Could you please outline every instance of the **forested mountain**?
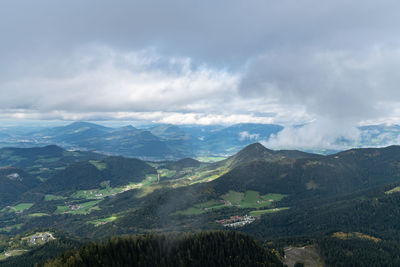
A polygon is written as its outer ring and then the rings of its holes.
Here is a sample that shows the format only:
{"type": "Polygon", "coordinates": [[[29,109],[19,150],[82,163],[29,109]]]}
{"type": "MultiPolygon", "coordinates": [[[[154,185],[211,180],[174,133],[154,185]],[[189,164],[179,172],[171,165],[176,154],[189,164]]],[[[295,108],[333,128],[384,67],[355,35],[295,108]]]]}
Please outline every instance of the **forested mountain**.
{"type": "Polygon", "coordinates": [[[65,170],[61,170],[48,180],[41,184],[35,191],[45,193],[57,193],[64,194],[67,192],[73,192],[77,190],[87,190],[97,188],[103,183],[105,183],[104,187],[108,186],[115,187],[130,184],[128,183],[140,182],[149,174],[157,174],[157,171],[152,167],[143,161],[134,158],[112,157],[108,157],[100,161],[83,161],[69,165],[65,170]]]}
{"type": "Polygon", "coordinates": [[[56,172],[65,168],[71,163],[89,160],[100,160],[106,156],[97,153],[82,151],[67,151],[55,145],[48,145],[50,146],[27,148],[0,148],[0,167],[11,166],[22,168],[33,175],[37,175],[39,179],[45,180],[52,176],[56,172]]]}
{"type": "Polygon", "coordinates": [[[128,156],[133,156],[145,158],[162,158],[174,153],[159,138],[153,135],[150,131],[137,129],[131,126],[116,128],[106,127],[91,123],[83,122],[76,122],[66,126],[51,128],[42,130],[32,134],[33,138],[46,142],[55,143],[68,148],[78,148],[128,156]]]}
{"type": "Polygon", "coordinates": [[[38,185],[40,182],[31,175],[27,173],[23,170],[19,168],[13,167],[0,167],[0,202],[2,206],[9,204],[18,200],[23,193],[28,191],[32,188],[38,185]]]}
{"type": "Polygon", "coordinates": [[[152,235],[127,237],[121,238],[112,238],[106,243],[97,244],[93,243],[86,245],[78,250],[67,252],[63,256],[45,264],[46,267],[55,266],[136,266],[209,266],[267,266],[274,267],[283,265],[276,255],[248,236],[239,233],[231,232],[212,232],[190,235],[162,235],[158,236],[152,235]]]}
{"type": "Polygon", "coordinates": [[[205,163],[189,158],[176,161],[147,162],[137,159],[112,156],[106,157],[91,152],[66,151],[54,146],[30,149],[4,149],[5,153],[10,153],[9,163],[21,164],[22,168],[12,167],[3,168],[2,182],[6,180],[10,193],[4,201],[0,215],[0,232],[10,237],[37,229],[54,229],[76,235],[81,238],[102,239],[117,235],[153,232],[182,232],[204,230],[239,229],[248,233],[261,241],[272,240],[274,249],[282,250],[284,246],[309,245],[318,248],[319,254],[328,263],[337,264],[336,256],[351,264],[363,264],[369,259],[394,264],[397,260],[383,261],[390,255],[397,252],[399,245],[395,238],[400,232],[396,223],[400,218],[397,208],[400,204],[399,196],[400,174],[400,146],[381,148],[353,149],[326,156],[290,150],[274,151],[256,143],[246,147],[235,155],[217,163],[205,163]],[[32,159],[34,165],[44,158],[47,165],[53,162],[63,162],[64,167],[52,170],[53,174],[46,179],[39,180],[40,174],[29,174],[23,169],[30,169],[29,160],[21,159],[26,151],[25,159],[32,159]],[[347,252],[352,243],[356,246],[352,255],[347,252]],[[362,250],[371,250],[367,258],[363,256],[362,250]],[[371,252],[375,249],[382,251],[379,257],[371,252]],[[13,178],[24,177],[22,181],[13,178]],[[75,162],[80,157],[85,160],[75,162]],[[23,182],[33,182],[26,186],[23,182]],[[333,253],[336,247],[339,254],[333,253]]]}
{"type": "Polygon", "coordinates": [[[256,143],[249,145],[234,155],[225,160],[222,160],[214,165],[222,165],[229,166],[232,170],[232,168],[252,162],[256,161],[269,162],[275,162],[288,159],[312,158],[316,158],[321,157],[321,155],[308,153],[300,151],[294,150],[278,150],[276,151],[268,149],[259,143],[256,143]]]}

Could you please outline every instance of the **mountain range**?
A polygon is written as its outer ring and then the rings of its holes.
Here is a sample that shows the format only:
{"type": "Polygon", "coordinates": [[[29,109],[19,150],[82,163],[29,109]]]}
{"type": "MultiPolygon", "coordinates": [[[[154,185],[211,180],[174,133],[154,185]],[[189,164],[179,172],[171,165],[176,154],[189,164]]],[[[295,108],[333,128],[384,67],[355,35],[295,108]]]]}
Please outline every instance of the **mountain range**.
{"type": "MultiPolygon", "coordinates": [[[[264,242],[275,251],[282,251],[284,246],[308,244],[319,249],[319,254],[327,263],[348,262],[354,264],[377,260],[384,261],[391,255],[400,252],[400,244],[396,238],[400,232],[397,222],[400,218],[400,146],[352,149],[329,155],[322,155],[293,150],[270,150],[258,142],[245,147],[237,153],[221,161],[209,163],[187,158],[176,161],[147,161],[119,156],[109,156],[96,152],[69,151],[55,145],[31,148],[0,148],[1,169],[0,232],[6,237],[6,241],[14,247],[39,253],[43,252],[40,247],[25,246],[22,241],[16,245],[16,236],[23,238],[34,231],[52,231],[60,243],[67,233],[67,240],[80,243],[83,239],[102,240],[115,235],[149,233],[182,232],[235,229],[233,225],[242,231],[264,242]],[[343,248],[351,245],[359,249],[349,254],[343,248]],[[336,257],[331,251],[337,251],[341,254],[336,257]],[[375,249],[381,251],[380,255],[374,254],[375,249]],[[368,256],[362,256],[363,251],[368,251],[368,256]]],[[[165,138],[169,138],[165,127],[157,129],[159,136],[162,131],[165,138]]],[[[10,245],[4,244],[4,251],[11,251],[10,245]]],[[[56,243],[65,249],[70,247],[63,244],[56,243]]],[[[396,263],[394,258],[389,264],[396,263]]],[[[28,259],[26,255],[19,258],[28,259]]]]}
{"type": "Polygon", "coordinates": [[[191,126],[180,127],[173,125],[157,125],[144,129],[138,129],[132,126],[128,126],[117,128],[112,128],[85,122],[75,122],[65,126],[49,128],[43,128],[25,133],[17,132],[11,139],[9,135],[2,136],[3,146],[16,145],[25,147],[31,145],[39,146],[49,144],[56,144],[70,150],[82,150],[95,151],[107,154],[134,157],[149,160],[170,160],[188,157],[209,156],[224,156],[232,154],[249,144],[255,141],[268,139],[271,134],[275,134],[283,128],[277,125],[261,124],[240,124],[227,127],[213,127],[191,126]]]}
{"type": "MultiPolygon", "coordinates": [[[[285,128],[275,124],[266,124],[244,123],[228,126],[214,125],[216,126],[184,125],[180,126],[167,124],[145,126],[139,129],[129,125],[117,128],[113,128],[86,122],[75,122],[65,126],[36,128],[32,127],[23,128],[19,127],[0,128],[0,147],[27,147],[51,145],[55,144],[69,150],[79,150],[94,151],[108,155],[119,155],[147,160],[175,160],[189,157],[215,161],[234,154],[250,144],[256,142],[268,143],[271,137],[276,135],[285,128]]],[[[357,142],[343,138],[337,140],[338,146],[353,146],[364,147],[377,146],[381,147],[393,144],[397,144],[400,137],[400,127],[396,125],[372,125],[359,127],[360,137],[357,142]]],[[[319,147],[306,151],[326,154],[333,154],[340,151],[319,147]]]]}

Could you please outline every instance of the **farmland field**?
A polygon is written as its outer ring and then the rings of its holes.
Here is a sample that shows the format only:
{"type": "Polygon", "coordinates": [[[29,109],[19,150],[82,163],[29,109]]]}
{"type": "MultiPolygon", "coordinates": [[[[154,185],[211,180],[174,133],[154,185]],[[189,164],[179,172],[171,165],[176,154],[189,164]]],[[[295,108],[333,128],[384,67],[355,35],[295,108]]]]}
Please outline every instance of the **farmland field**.
{"type": "Polygon", "coordinates": [[[49,214],[45,213],[34,213],[27,215],[30,217],[38,217],[49,216],[49,214]]]}
{"type": "Polygon", "coordinates": [[[232,191],[229,191],[229,193],[221,197],[225,200],[228,201],[233,205],[240,205],[241,202],[244,196],[244,193],[232,191]]]}
{"type": "Polygon", "coordinates": [[[100,162],[101,161],[90,160],[89,162],[93,165],[99,170],[101,171],[105,169],[106,169],[107,166],[106,163],[100,162]]]}
{"type": "Polygon", "coordinates": [[[117,219],[117,217],[115,216],[111,216],[111,217],[100,219],[90,221],[87,223],[93,224],[97,227],[98,226],[111,222],[117,219]]]}
{"type": "Polygon", "coordinates": [[[194,205],[194,207],[191,207],[186,210],[176,212],[176,214],[187,215],[195,215],[200,214],[217,209],[223,208],[227,206],[226,205],[218,201],[207,201],[209,202],[205,202],[198,204],[194,205]]]}
{"type": "Polygon", "coordinates": [[[10,206],[9,212],[21,212],[28,209],[32,207],[34,203],[21,203],[15,206],[11,207],[10,206]]]}
{"type": "Polygon", "coordinates": [[[390,190],[385,192],[386,194],[390,194],[398,192],[400,192],[400,186],[398,186],[390,190]]]}
{"type": "Polygon", "coordinates": [[[71,205],[57,206],[57,211],[56,209],[55,214],[60,214],[64,213],[73,214],[88,214],[92,211],[94,210],[98,210],[99,209],[96,205],[102,200],[96,200],[92,201],[76,204],[71,205]]]}
{"type": "MultiPolygon", "coordinates": [[[[246,209],[257,209],[271,206],[272,202],[278,201],[285,197],[285,195],[279,194],[269,194],[261,196],[260,197],[259,192],[249,190],[244,193],[240,192],[230,191],[226,194],[221,197],[221,200],[215,200],[196,204],[192,207],[185,210],[176,212],[176,214],[187,215],[193,215],[200,214],[214,210],[224,208],[230,208],[234,207],[246,209]]],[[[277,208],[273,209],[252,211],[250,215],[254,216],[258,216],[265,213],[270,213],[280,211],[288,208],[277,208]]]]}
{"type": "Polygon", "coordinates": [[[256,216],[254,217],[260,216],[264,214],[271,213],[279,212],[280,211],[290,209],[287,207],[284,207],[280,208],[276,208],[272,209],[260,210],[251,211],[249,215],[252,216],[256,216]]]}
{"type": "Polygon", "coordinates": [[[119,193],[123,192],[123,187],[115,188],[114,188],[109,187],[102,189],[82,190],[78,191],[71,195],[71,198],[80,199],[101,199],[108,196],[115,195],[119,193]]]}
{"type": "Polygon", "coordinates": [[[196,159],[201,162],[210,163],[216,162],[226,159],[226,157],[209,157],[203,156],[205,157],[197,157],[196,159]]]}
{"type": "Polygon", "coordinates": [[[260,197],[259,192],[250,190],[249,190],[244,193],[239,192],[231,191],[227,194],[222,197],[224,200],[228,201],[233,205],[235,205],[241,208],[256,208],[269,207],[273,201],[280,201],[286,195],[278,194],[269,194],[261,196],[260,197]]]}
{"type": "Polygon", "coordinates": [[[65,197],[56,195],[52,195],[48,194],[49,195],[45,195],[45,201],[59,200],[63,200],[67,198],[65,197]]]}

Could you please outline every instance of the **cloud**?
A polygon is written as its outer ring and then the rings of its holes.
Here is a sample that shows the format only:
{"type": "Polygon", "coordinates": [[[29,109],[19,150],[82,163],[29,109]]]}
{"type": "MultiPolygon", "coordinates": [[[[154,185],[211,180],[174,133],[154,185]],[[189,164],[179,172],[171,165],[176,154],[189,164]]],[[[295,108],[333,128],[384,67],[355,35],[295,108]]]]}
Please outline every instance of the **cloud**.
{"type": "Polygon", "coordinates": [[[156,49],[149,49],[127,52],[114,49],[106,46],[88,45],[79,48],[71,54],[44,62],[37,68],[30,69],[26,67],[25,77],[0,82],[0,92],[3,96],[0,100],[0,118],[8,119],[83,120],[140,120],[161,123],[186,124],[230,124],[246,122],[271,123],[275,121],[302,121],[306,115],[299,107],[284,107],[266,98],[242,98],[238,92],[238,85],[241,78],[241,72],[232,72],[204,64],[200,65],[193,63],[191,58],[162,56],[156,49]],[[293,116],[293,109],[298,109],[298,116],[293,116]]]}
{"type": "Polygon", "coordinates": [[[357,125],[369,123],[400,122],[400,97],[398,68],[400,70],[399,2],[392,0],[379,1],[367,0],[322,2],[317,0],[291,1],[212,1],[121,1],[117,3],[104,0],[70,1],[59,3],[49,0],[37,2],[5,0],[0,3],[0,31],[2,35],[0,46],[0,119],[137,120],[183,124],[199,123],[203,124],[249,122],[278,123],[286,125],[307,124],[304,128],[289,127],[269,141],[273,146],[316,145],[334,146],[337,139],[343,137],[358,141],[357,125]]]}
{"type": "Polygon", "coordinates": [[[356,127],[364,120],[376,121],[399,115],[394,107],[400,105],[400,91],[398,87],[400,79],[395,70],[400,68],[400,49],[396,47],[384,46],[375,46],[361,51],[329,50],[310,49],[293,51],[280,51],[280,53],[267,53],[260,56],[250,62],[247,72],[241,80],[240,89],[242,96],[251,98],[267,95],[275,99],[278,103],[290,105],[297,104],[304,106],[307,114],[312,116],[313,120],[303,127],[299,128],[289,127],[267,142],[268,146],[303,147],[313,147],[317,146],[330,147],[336,147],[338,139],[343,138],[351,140],[354,146],[357,142],[358,136],[356,127]]]}
{"type": "Polygon", "coordinates": [[[143,52],[118,53],[111,49],[92,49],[90,54],[76,55],[71,62],[67,62],[68,70],[64,71],[64,63],[52,62],[48,67],[60,69],[57,77],[49,75],[27,77],[0,83],[0,92],[2,96],[0,103],[1,109],[10,109],[43,112],[55,111],[66,112],[134,112],[157,111],[190,111],[199,109],[195,106],[207,106],[207,99],[217,99],[224,94],[228,100],[236,88],[237,77],[222,70],[214,70],[206,66],[192,67],[190,59],[184,58],[159,58],[151,52],[143,52]]]}
{"type": "Polygon", "coordinates": [[[258,140],[260,135],[261,134],[250,134],[249,132],[245,131],[239,133],[239,139],[240,141],[249,140],[258,140]]]}
{"type": "Polygon", "coordinates": [[[270,148],[277,149],[288,149],[313,150],[326,149],[339,150],[357,146],[359,143],[361,131],[352,124],[348,124],[341,122],[335,122],[324,119],[322,120],[317,120],[305,125],[299,126],[290,126],[286,127],[281,131],[279,133],[271,135],[269,139],[262,141],[263,145],[270,148]]]}

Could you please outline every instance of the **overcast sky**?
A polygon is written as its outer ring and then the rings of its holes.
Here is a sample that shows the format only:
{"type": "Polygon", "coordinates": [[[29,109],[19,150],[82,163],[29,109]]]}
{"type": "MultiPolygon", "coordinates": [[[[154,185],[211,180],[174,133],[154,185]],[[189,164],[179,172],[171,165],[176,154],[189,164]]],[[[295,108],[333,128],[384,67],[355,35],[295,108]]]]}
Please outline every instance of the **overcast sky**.
{"type": "Polygon", "coordinates": [[[341,136],[357,138],[356,126],[360,124],[400,123],[400,1],[340,0],[328,1],[312,0],[182,1],[109,1],[99,0],[67,1],[41,0],[5,0],[0,2],[0,120],[128,120],[183,124],[230,124],[240,122],[275,123],[289,125],[308,123],[302,132],[290,127],[272,141],[276,144],[288,142],[319,143],[341,136]]]}

